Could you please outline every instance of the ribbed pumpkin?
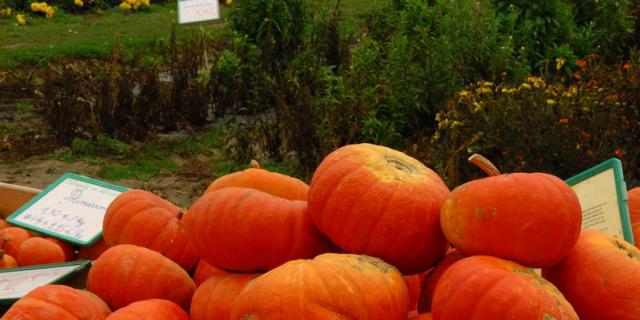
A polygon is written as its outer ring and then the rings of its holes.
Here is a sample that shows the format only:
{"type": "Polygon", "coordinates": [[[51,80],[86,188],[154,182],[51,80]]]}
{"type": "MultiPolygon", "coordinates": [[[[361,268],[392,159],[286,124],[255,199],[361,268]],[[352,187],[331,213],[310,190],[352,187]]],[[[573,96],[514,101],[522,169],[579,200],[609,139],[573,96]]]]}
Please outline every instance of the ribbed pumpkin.
{"type": "Polygon", "coordinates": [[[126,244],[113,246],[105,251],[98,259],[93,262],[87,277],[87,289],[99,296],[115,310],[126,306],[133,302],[150,299],[166,299],[174,302],[181,306],[184,310],[188,310],[191,298],[196,288],[195,284],[184,269],[169,259],[155,251],[142,247],[126,244]]]}
{"type": "Polygon", "coordinates": [[[440,176],[417,160],[403,153],[386,147],[370,144],[356,144],[342,147],[332,152],[325,157],[315,171],[309,189],[309,211],[315,225],[338,246],[346,252],[364,254],[378,257],[395,266],[404,274],[414,274],[428,270],[445,252],[446,242],[440,228],[440,207],[450,193],[440,176]]]}
{"type": "Polygon", "coordinates": [[[403,320],[407,318],[409,298],[403,278],[396,268],[377,258],[361,255],[327,253],[320,255],[311,260],[296,260],[288,262],[260,276],[249,283],[239,294],[232,312],[230,319],[268,319],[272,320],[305,319],[325,320],[332,319],[403,320]]]}
{"type": "Polygon", "coordinates": [[[634,239],[636,247],[640,248],[640,187],[636,187],[628,191],[628,205],[633,235],[634,233],[634,239]]]}
{"type": "Polygon", "coordinates": [[[205,194],[192,205],[185,216],[184,222],[188,237],[200,256],[211,265],[230,271],[243,272],[255,272],[274,268],[287,261],[302,258],[311,258],[320,253],[328,251],[329,241],[316,229],[307,213],[307,205],[305,201],[284,199],[256,189],[232,187],[228,187],[205,194]]]}
{"type": "Polygon", "coordinates": [[[200,285],[194,294],[191,305],[190,314],[191,320],[229,319],[233,307],[238,295],[245,286],[252,280],[261,275],[257,273],[248,274],[244,273],[228,273],[221,270],[213,274],[200,285]]]}
{"type": "Polygon", "coordinates": [[[555,176],[544,173],[513,173],[492,176],[468,182],[455,188],[442,206],[441,219],[442,229],[448,241],[458,250],[466,256],[477,255],[490,255],[514,261],[529,267],[541,267],[554,265],[564,258],[576,243],[581,230],[582,213],[578,197],[567,183],[555,176]]]}
{"type": "Polygon", "coordinates": [[[453,250],[445,255],[443,259],[439,261],[437,265],[427,274],[421,284],[420,297],[418,304],[418,311],[422,313],[431,311],[431,305],[435,288],[441,276],[450,266],[465,257],[461,253],[456,250],[453,250]]]}
{"type": "Polygon", "coordinates": [[[21,244],[32,236],[30,232],[23,228],[19,227],[7,227],[9,228],[0,229],[0,241],[2,249],[6,253],[10,255],[15,258],[18,254],[21,244]]]}
{"type": "Polygon", "coordinates": [[[582,320],[608,319],[625,320],[635,320],[640,319],[640,250],[627,242],[598,231],[583,229],[576,245],[567,257],[558,264],[551,267],[542,269],[542,275],[556,286],[573,306],[582,320]]]}
{"type": "Polygon", "coordinates": [[[431,310],[433,320],[484,320],[501,319],[524,320],[534,319],[577,320],[578,316],[557,288],[529,269],[513,262],[490,256],[472,256],[460,260],[451,265],[442,275],[435,289],[431,310]]]}
{"type": "Polygon", "coordinates": [[[76,289],[62,285],[46,285],[37,288],[31,291],[17,301],[4,315],[1,320],[27,320],[31,319],[44,320],[101,320],[106,318],[110,313],[108,306],[101,299],[90,292],[76,289]]]}
{"type": "Polygon", "coordinates": [[[198,256],[190,245],[184,231],[182,220],[183,213],[180,208],[150,192],[134,189],[122,193],[112,201],[107,210],[103,222],[103,237],[105,242],[109,247],[119,244],[132,244],[149,248],[162,254],[179,264],[187,271],[191,271],[197,261],[198,256]]]}
{"type": "Polygon", "coordinates": [[[296,178],[276,172],[271,172],[261,168],[257,161],[251,161],[252,168],[222,176],[212,182],[205,192],[206,193],[228,187],[241,187],[257,189],[271,194],[278,197],[291,200],[300,200],[307,201],[308,185],[304,182],[296,178]]]}
{"type": "Polygon", "coordinates": [[[107,317],[106,320],[145,320],[149,319],[156,320],[189,320],[188,314],[178,305],[172,301],[161,299],[149,299],[135,302],[117,310],[107,317]]]}
{"type": "Polygon", "coordinates": [[[65,253],[61,247],[56,242],[40,237],[32,237],[21,243],[17,258],[18,264],[21,266],[27,266],[54,263],[61,263],[66,261],[65,253]]]}

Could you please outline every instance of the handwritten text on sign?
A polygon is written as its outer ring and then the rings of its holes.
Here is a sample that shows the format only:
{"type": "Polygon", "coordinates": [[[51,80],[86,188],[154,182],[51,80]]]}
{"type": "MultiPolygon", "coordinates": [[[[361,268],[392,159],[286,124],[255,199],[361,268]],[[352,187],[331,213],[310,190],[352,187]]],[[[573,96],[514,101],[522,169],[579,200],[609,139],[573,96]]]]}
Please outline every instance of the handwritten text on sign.
{"type": "Polygon", "coordinates": [[[69,178],[62,182],[33,205],[16,217],[15,221],[33,226],[37,228],[63,236],[72,238],[82,242],[87,242],[94,238],[101,232],[104,215],[108,206],[120,192],[115,190],[105,188],[82,181],[69,178]]]}
{"type": "Polygon", "coordinates": [[[219,13],[218,0],[178,0],[179,12],[179,23],[189,23],[206,21],[211,20],[219,19],[219,13]]]}
{"type": "Polygon", "coordinates": [[[33,269],[29,270],[0,273],[0,299],[18,299],[37,287],[51,283],[60,278],[79,268],[78,265],[73,265],[53,268],[33,269]]]}

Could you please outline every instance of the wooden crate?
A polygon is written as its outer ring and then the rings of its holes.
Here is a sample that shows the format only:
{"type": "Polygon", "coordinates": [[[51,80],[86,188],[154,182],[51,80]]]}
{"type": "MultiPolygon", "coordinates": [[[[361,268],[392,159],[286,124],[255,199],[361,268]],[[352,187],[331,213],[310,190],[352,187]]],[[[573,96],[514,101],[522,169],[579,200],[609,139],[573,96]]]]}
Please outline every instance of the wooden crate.
{"type": "MultiPolygon", "coordinates": [[[[42,191],[39,189],[0,182],[0,215],[4,219],[14,212],[24,204],[42,191]]],[[[76,288],[85,288],[88,268],[81,272],[75,273],[69,278],[61,284],[67,285],[76,288]]],[[[11,306],[3,304],[0,308],[0,317],[11,306]]]]}

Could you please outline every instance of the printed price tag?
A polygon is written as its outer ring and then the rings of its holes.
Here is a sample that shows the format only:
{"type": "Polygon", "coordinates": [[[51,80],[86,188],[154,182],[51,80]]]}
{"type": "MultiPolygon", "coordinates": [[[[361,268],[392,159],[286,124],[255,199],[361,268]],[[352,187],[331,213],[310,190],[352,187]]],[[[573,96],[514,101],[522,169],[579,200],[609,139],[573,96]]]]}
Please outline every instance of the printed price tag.
{"type": "Polygon", "coordinates": [[[629,243],[634,244],[627,204],[627,192],[626,185],[623,178],[621,162],[617,158],[612,158],[600,164],[566,180],[575,192],[578,197],[583,212],[582,225],[583,228],[601,231],[610,235],[623,239],[629,243]]]}
{"type": "Polygon", "coordinates": [[[101,236],[103,219],[108,206],[121,192],[128,190],[126,188],[71,173],[67,173],[53,183],[7,218],[10,223],[64,240],[82,246],[89,246],[101,236]]]}

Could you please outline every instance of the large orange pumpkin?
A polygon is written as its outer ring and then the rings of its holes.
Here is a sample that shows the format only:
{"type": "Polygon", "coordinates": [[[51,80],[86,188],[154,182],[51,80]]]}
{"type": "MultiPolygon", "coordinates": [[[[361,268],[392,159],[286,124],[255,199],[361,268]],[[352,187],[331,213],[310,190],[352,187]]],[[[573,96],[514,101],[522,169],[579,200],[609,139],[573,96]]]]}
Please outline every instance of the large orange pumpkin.
{"type": "Polygon", "coordinates": [[[189,320],[188,314],[178,305],[172,301],[161,299],[149,299],[135,302],[117,310],[107,317],[106,320],[145,320],[149,319],[158,320],[189,320]]]}
{"type": "Polygon", "coordinates": [[[223,176],[213,181],[204,193],[211,192],[222,188],[231,187],[240,187],[251,188],[263,191],[284,199],[295,200],[300,200],[307,201],[308,185],[304,182],[296,178],[276,172],[271,172],[261,168],[256,161],[252,161],[252,167],[248,169],[223,176]]]}
{"type": "Polygon", "coordinates": [[[551,267],[542,269],[542,275],[551,282],[556,285],[574,307],[582,320],[603,319],[630,320],[640,319],[640,250],[627,242],[598,231],[583,229],[578,242],[568,256],[558,264],[551,267]]]}
{"type": "Polygon", "coordinates": [[[231,311],[241,290],[252,280],[261,275],[257,273],[246,274],[248,273],[228,273],[221,270],[213,274],[200,285],[194,294],[191,305],[190,314],[191,320],[229,319],[231,311]]]}
{"type": "Polygon", "coordinates": [[[342,147],[327,155],[314,172],[309,191],[309,211],[315,225],[338,246],[346,252],[364,254],[378,257],[395,266],[404,274],[413,274],[428,270],[445,252],[447,244],[440,228],[440,207],[450,193],[440,176],[417,160],[403,153],[386,147],[369,144],[356,144],[342,147]]]}
{"type": "Polygon", "coordinates": [[[94,261],[87,276],[87,289],[99,296],[115,310],[126,306],[137,301],[151,299],[166,299],[176,303],[187,310],[196,286],[185,270],[169,259],[157,252],[146,248],[127,244],[113,246],[107,250],[94,261]]]}
{"type": "Polygon", "coordinates": [[[65,253],[61,247],[56,242],[40,237],[32,237],[22,242],[22,243],[18,252],[17,261],[20,266],[27,266],[52,263],[60,263],[65,262],[65,253]]]}
{"type": "Polygon", "coordinates": [[[122,193],[112,201],[107,210],[103,222],[103,237],[106,244],[110,247],[119,244],[132,244],[145,247],[158,252],[179,264],[187,271],[191,271],[197,261],[198,257],[194,250],[190,245],[186,236],[181,219],[184,214],[180,208],[150,192],[134,189],[122,193]]]}
{"type": "Polygon", "coordinates": [[[513,262],[490,256],[472,256],[460,260],[451,265],[442,275],[436,286],[432,303],[431,312],[434,320],[478,320],[501,319],[524,320],[534,319],[577,320],[578,316],[557,288],[529,269],[513,262]]]}
{"type": "Polygon", "coordinates": [[[513,173],[492,176],[468,182],[454,189],[449,199],[443,204],[441,214],[441,227],[448,241],[457,249],[465,255],[489,255],[511,260],[530,267],[551,266],[564,258],[575,244],[580,233],[582,218],[582,211],[576,194],[567,183],[555,176],[544,173],[513,173]]]}
{"type": "Polygon", "coordinates": [[[407,318],[409,298],[403,278],[396,268],[379,259],[363,255],[341,254],[328,253],[320,255],[311,260],[296,260],[288,262],[252,280],[240,293],[232,310],[230,319],[268,319],[272,320],[309,319],[321,320],[336,319],[403,320],[407,318]]]}
{"type": "Polygon", "coordinates": [[[228,187],[206,193],[190,207],[184,219],[188,237],[200,256],[211,265],[230,271],[243,272],[255,272],[274,268],[289,260],[304,258],[311,258],[320,253],[329,250],[329,242],[315,227],[307,213],[307,205],[305,201],[284,199],[256,189],[233,187],[228,187]]]}
{"type": "Polygon", "coordinates": [[[631,223],[632,229],[634,236],[634,240],[636,247],[640,247],[640,186],[635,188],[628,191],[628,205],[631,223]]]}
{"type": "Polygon", "coordinates": [[[76,289],[62,285],[46,285],[37,288],[31,291],[21,298],[6,312],[2,318],[4,320],[27,320],[31,319],[44,320],[101,320],[106,318],[110,313],[109,308],[105,302],[95,295],[90,292],[76,289]]]}

